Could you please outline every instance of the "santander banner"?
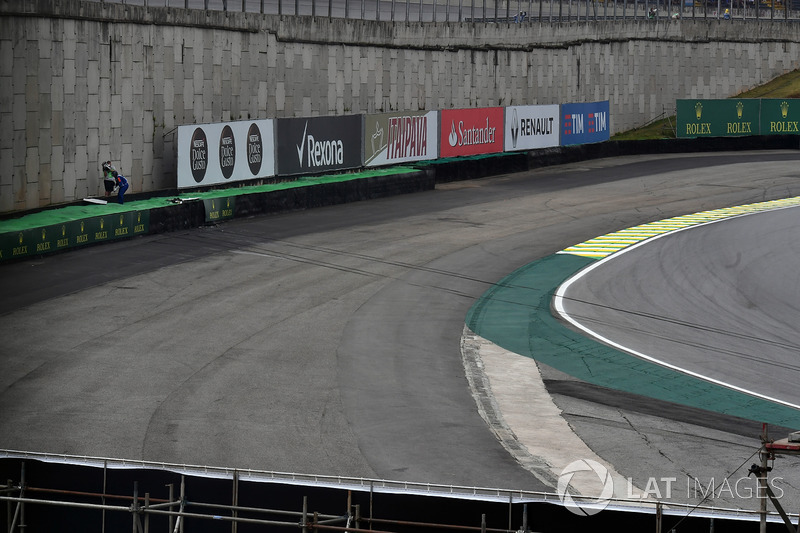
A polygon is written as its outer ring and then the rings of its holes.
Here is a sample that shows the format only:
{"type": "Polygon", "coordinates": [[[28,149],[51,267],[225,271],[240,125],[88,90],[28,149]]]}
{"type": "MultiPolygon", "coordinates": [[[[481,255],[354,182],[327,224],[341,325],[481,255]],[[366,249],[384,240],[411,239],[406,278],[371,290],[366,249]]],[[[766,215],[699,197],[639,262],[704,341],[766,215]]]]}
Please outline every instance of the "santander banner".
{"type": "Polygon", "coordinates": [[[487,108],[446,110],[441,110],[440,135],[440,157],[451,157],[502,152],[504,148],[504,108],[500,107],[487,108]]]}

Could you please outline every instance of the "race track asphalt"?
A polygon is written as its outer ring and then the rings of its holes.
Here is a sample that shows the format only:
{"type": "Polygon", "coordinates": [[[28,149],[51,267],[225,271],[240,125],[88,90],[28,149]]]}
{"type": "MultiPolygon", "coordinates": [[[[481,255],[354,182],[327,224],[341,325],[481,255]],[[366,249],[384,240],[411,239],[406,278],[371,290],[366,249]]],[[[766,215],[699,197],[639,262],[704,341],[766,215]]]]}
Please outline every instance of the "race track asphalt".
{"type": "MultiPolygon", "coordinates": [[[[530,490],[552,490],[509,455],[479,415],[462,364],[460,342],[467,310],[484,292],[509,272],[575,243],[641,223],[704,210],[799,195],[798,151],[631,157],[591,161],[523,173],[441,185],[431,192],[250,219],[117,243],[0,266],[0,354],[4,369],[0,382],[0,448],[169,462],[530,490]]],[[[752,444],[758,424],[688,410],[589,386],[542,365],[542,379],[573,430],[598,454],[635,479],[670,471],[710,473],[735,462],[752,444]]],[[[533,407],[530,425],[537,426],[533,407]]]]}
{"type": "Polygon", "coordinates": [[[564,295],[566,312],[600,338],[610,339],[629,350],[706,378],[794,408],[800,416],[800,363],[797,358],[800,347],[800,303],[798,291],[800,287],[800,231],[800,207],[788,207],[692,227],[649,242],[626,253],[620,253],[574,281],[564,295]]]}

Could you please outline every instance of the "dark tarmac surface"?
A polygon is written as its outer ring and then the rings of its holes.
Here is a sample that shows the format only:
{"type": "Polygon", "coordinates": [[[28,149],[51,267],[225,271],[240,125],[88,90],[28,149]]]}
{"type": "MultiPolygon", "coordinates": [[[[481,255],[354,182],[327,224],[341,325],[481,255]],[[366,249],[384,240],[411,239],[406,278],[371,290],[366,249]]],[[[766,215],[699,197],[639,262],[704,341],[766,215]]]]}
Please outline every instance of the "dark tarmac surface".
{"type": "Polygon", "coordinates": [[[800,332],[796,327],[800,320],[800,231],[800,208],[794,207],[749,215],[681,231],[620,254],[575,280],[566,292],[564,301],[567,314],[602,339],[610,339],[628,349],[716,382],[800,409],[800,361],[800,332]]]}
{"type": "MultiPolygon", "coordinates": [[[[464,373],[459,346],[466,311],[493,283],[520,266],[592,237],[650,221],[703,210],[800,195],[799,153],[795,151],[671,156],[643,156],[586,162],[513,175],[445,184],[430,192],[288,214],[259,217],[0,266],[0,354],[4,369],[0,382],[0,448],[181,463],[532,490],[551,490],[508,455],[479,415],[464,373]]],[[[652,414],[662,408],[626,410],[613,392],[588,388],[545,367],[542,374],[571,428],[598,454],[635,479],[662,472],[692,472],[741,462],[754,439],[691,421],[652,414]]]]}

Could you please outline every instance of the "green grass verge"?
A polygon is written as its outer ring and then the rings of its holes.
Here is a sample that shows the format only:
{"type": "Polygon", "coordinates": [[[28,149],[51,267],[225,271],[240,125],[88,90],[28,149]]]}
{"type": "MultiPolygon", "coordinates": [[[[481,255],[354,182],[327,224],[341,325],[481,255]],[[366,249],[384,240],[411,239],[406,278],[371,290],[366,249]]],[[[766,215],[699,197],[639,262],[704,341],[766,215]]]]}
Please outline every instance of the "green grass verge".
{"type": "MultiPolygon", "coordinates": [[[[777,78],[765,84],[734,96],[731,98],[800,98],[800,68],[777,78]]],[[[676,120],[675,115],[661,117],[641,127],[616,134],[610,138],[614,141],[643,140],[672,138],[676,138],[674,127],[676,120]]]]}

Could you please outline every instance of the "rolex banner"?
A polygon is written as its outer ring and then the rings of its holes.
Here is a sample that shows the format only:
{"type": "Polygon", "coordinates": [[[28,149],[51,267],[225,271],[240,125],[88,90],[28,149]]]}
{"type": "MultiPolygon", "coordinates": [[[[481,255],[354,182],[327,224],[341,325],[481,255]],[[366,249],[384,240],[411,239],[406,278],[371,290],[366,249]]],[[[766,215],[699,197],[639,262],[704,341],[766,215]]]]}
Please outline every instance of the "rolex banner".
{"type": "Polygon", "coordinates": [[[0,262],[11,259],[40,255],[48,253],[85,245],[147,234],[149,230],[149,210],[107,215],[36,228],[0,234],[0,262]]]}
{"type": "Polygon", "coordinates": [[[761,118],[760,122],[762,135],[800,135],[799,127],[800,121],[800,99],[761,99],[761,118]]]}
{"type": "Polygon", "coordinates": [[[723,99],[713,100],[677,100],[676,104],[677,110],[677,137],[682,138],[739,136],[760,135],[759,121],[761,101],[757,99],[723,99]]]}
{"type": "Polygon", "coordinates": [[[375,166],[434,159],[438,157],[438,113],[434,111],[422,112],[404,112],[377,114],[369,114],[365,116],[365,127],[364,150],[365,166],[375,166]]]}
{"type": "Polygon", "coordinates": [[[217,222],[223,220],[233,219],[235,212],[235,203],[236,197],[224,197],[220,198],[204,199],[205,221],[208,222],[217,222]]]}
{"type": "Polygon", "coordinates": [[[541,105],[539,106],[511,106],[505,108],[505,151],[531,150],[541,148],[554,147],[559,145],[559,105],[541,105]]]}

